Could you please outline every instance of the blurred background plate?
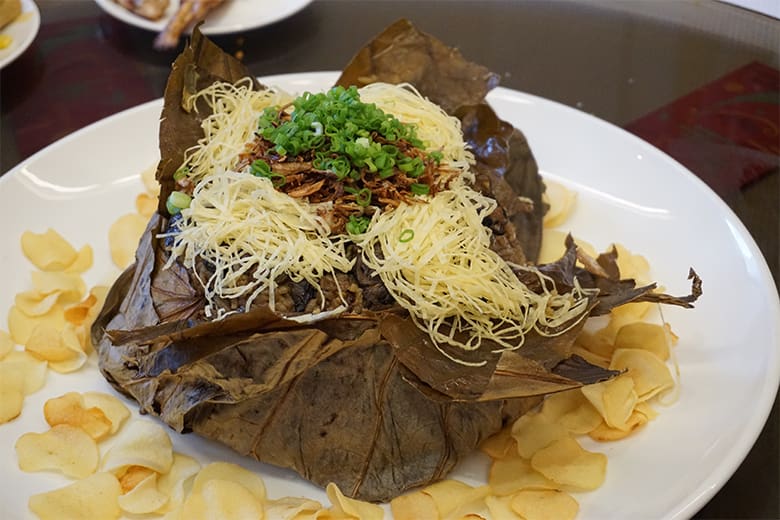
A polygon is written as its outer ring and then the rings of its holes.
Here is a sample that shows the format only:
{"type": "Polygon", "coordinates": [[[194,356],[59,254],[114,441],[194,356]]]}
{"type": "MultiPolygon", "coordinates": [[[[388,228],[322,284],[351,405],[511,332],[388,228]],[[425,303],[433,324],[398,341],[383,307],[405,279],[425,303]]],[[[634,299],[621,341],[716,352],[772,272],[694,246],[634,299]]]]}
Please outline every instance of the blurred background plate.
{"type": "Polygon", "coordinates": [[[11,63],[28,48],[37,35],[40,25],[40,15],[37,5],[31,0],[21,0],[22,8],[22,12],[19,17],[1,30],[0,35],[6,35],[12,37],[12,43],[4,49],[0,49],[0,69],[11,63]]]}
{"type": "MultiPolygon", "coordinates": [[[[228,0],[211,12],[201,29],[204,34],[224,34],[250,30],[277,22],[295,14],[309,4],[312,0],[228,0]]],[[[153,21],[137,15],[122,7],[113,0],[94,0],[108,14],[130,25],[156,32],[161,31],[180,6],[181,0],[172,0],[164,16],[159,20],[153,21]]]]}

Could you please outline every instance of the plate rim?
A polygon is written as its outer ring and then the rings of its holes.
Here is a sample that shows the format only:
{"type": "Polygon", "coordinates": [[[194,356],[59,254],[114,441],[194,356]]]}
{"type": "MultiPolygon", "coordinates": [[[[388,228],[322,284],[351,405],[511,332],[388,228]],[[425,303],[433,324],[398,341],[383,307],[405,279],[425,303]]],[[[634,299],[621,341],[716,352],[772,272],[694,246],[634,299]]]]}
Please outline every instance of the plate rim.
{"type": "MultiPolygon", "coordinates": [[[[40,29],[41,21],[40,11],[34,0],[21,0],[22,7],[21,17],[26,13],[32,13],[31,20],[33,22],[34,28],[26,33],[24,39],[4,58],[0,58],[0,70],[9,65],[13,62],[27,50],[35,39],[40,29]]],[[[15,20],[10,23],[17,23],[15,20]]],[[[27,23],[27,21],[23,21],[22,23],[27,23]]]]}
{"type": "MultiPolygon", "coordinates": [[[[768,351],[773,362],[768,366],[761,401],[754,404],[754,411],[749,422],[754,427],[743,429],[737,449],[730,448],[726,457],[722,457],[713,472],[688,493],[669,510],[666,518],[676,520],[692,517],[719,491],[733,475],[753,447],[766,424],[777,396],[780,382],[780,293],[767,294],[772,307],[768,312],[776,317],[772,324],[778,344],[778,349],[768,351]]],[[[487,98],[502,96],[516,97],[551,106],[556,109],[586,117],[590,123],[604,126],[611,131],[617,130],[623,138],[628,138],[638,145],[660,156],[698,190],[708,197],[736,228],[740,237],[750,249],[756,266],[759,270],[762,278],[770,282],[775,287],[773,274],[753,237],[733,210],[703,181],[679,162],[658,148],[614,124],[575,108],[553,100],[515,89],[499,86],[489,93],[487,98]]],[[[29,164],[50,152],[64,146],[84,134],[118,119],[156,107],[162,108],[163,98],[157,98],[121,111],[89,124],[48,145],[8,170],[0,178],[0,190],[15,175],[29,164]]],[[[340,71],[309,71],[278,74],[257,77],[262,83],[271,84],[276,80],[294,80],[303,83],[312,83],[336,80],[340,71]]]]}
{"type": "MultiPolygon", "coordinates": [[[[283,9],[273,16],[254,22],[247,23],[235,22],[231,24],[219,25],[211,25],[205,22],[201,28],[201,32],[206,35],[222,35],[251,30],[267,26],[294,15],[310,4],[314,0],[277,0],[281,6],[292,5],[293,9],[283,9]]],[[[93,0],[107,14],[117,20],[147,31],[158,32],[164,28],[168,21],[168,15],[157,21],[149,20],[126,10],[112,0],[93,0]]],[[[190,30],[185,30],[182,35],[190,34],[190,30]]]]}

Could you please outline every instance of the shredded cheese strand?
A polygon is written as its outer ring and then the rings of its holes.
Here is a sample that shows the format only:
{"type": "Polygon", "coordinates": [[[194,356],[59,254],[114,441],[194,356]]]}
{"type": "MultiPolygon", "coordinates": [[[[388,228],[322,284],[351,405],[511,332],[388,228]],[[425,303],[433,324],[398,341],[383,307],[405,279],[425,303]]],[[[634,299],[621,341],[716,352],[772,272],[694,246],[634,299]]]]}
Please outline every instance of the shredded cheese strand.
{"type": "Polygon", "coordinates": [[[244,78],[233,84],[226,82],[216,82],[190,97],[187,101],[196,111],[199,105],[198,100],[203,100],[213,112],[201,122],[204,136],[196,145],[186,151],[183,165],[190,170],[189,177],[194,183],[216,171],[231,170],[237,163],[239,154],[245,151],[245,146],[253,140],[259,115],[265,107],[287,104],[292,100],[291,96],[280,89],[270,88],[263,90],[254,90],[251,78],[244,78]]]}
{"type": "Polygon", "coordinates": [[[561,334],[560,328],[573,320],[572,326],[586,315],[587,301],[584,291],[578,288],[571,293],[557,294],[551,280],[532,267],[514,266],[536,273],[544,289],[541,295],[534,293],[519,280],[508,263],[490,248],[490,231],[481,223],[496,207],[496,201],[462,185],[439,193],[425,203],[402,204],[393,211],[374,214],[366,233],[353,238],[362,250],[362,259],[369,268],[376,272],[396,301],[407,310],[418,325],[427,332],[440,351],[454,361],[464,364],[470,363],[452,356],[441,348],[440,344],[450,344],[467,351],[477,350],[486,339],[496,343],[504,350],[521,348],[527,333],[533,329],[542,334],[561,334]]]}
{"type": "Polygon", "coordinates": [[[222,316],[226,310],[213,307],[217,298],[236,298],[249,295],[245,307],[248,311],[256,297],[265,290],[269,291],[269,307],[275,311],[275,296],[276,278],[285,274],[294,282],[307,281],[319,292],[323,309],[325,304],[319,281],[327,274],[333,274],[337,271],[348,272],[355,262],[347,258],[345,247],[347,237],[331,237],[329,227],[325,219],[318,215],[315,207],[299,201],[275,189],[269,179],[230,171],[215,171],[196,185],[191,205],[183,210],[178,232],[170,234],[175,239],[169,264],[179,257],[185,266],[197,274],[196,261],[200,258],[213,268],[214,272],[208,280],[201,280],[208,301],[207,316],[215,311],[222,316]]]}
{"type": "Polygon", "coordinates": [[[447,114],[442,108],[424,97],[410,83],[392,84],[378,82],[366,85],[358,90],[361,101],[374,104],[380,109],[394,116],[403,123],[415,125],[417,137],[426,144],[426,151],[440,151],[443,155],[442,166],[459,171],[463,180],[470,181],[474,179],[469,167],[475,162],[474,157],[463,138],[460,120],[447,114]]]}

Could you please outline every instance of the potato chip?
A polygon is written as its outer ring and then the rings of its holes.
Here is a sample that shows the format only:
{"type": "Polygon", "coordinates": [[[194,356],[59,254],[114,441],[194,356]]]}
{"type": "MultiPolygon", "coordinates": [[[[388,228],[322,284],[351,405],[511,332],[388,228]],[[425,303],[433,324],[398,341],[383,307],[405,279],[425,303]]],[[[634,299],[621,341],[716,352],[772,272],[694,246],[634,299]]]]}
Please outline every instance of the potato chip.
{"type": "Polygon", "coordinates": [[[618,255],[616,261],[622,278],[630,278],[636,280],[638,285],[644,285],[648,283],[648,278],[650,267],[648,261],[641,255],[631,253],[626,247],[621,244],[617,243],[612,245],[616,250],[618,255]]]}
{"type": "Polygon", "coordinates": [[[61,334],[61,342],[64,347],[74,353],[74,356],[68,359],[59,361],[49,361],[49,368],[60,373],[67,373],[75,371],[81,368],[85,364],[88,357],[83,344],[76,329],[71,326],[66,325],[61,334]]]}
{"type": "Polygon", "coordinates": [[[42,294],[47,295],[55,293],[59,295],[59,302],[72,301],[79,301],[84,293],[86,289],[85,283],[79,274],[75,273],[32,271],[32,277],[33,287],[42,294]]]}
{"type": "Polygon", "coordinates": [[[601,423],[602,419],[600,414],[578,389],[568,390],[547,396],[542,407],[541,414],[545,415],[550,421],[559,423],[570,432],[576,434],[586,434],[601,423]]]}
{"type": "Polygon", "coordinates": [[[91,268],[93,264],[94,257],[93,248],[89,245],[85,245],[78,251],[77,256],[73,263],[65,268],[64,272],[69,273],[77,273],[82,274],[91,268]]]}
{"type": "Polygon", "coordinates": [[[8,353],[0,362],[0,383],[5,382],[15,385],[14,381],[19,380],[18,385],[24,395],[28,395],[35,392],[43,387],[46,379],[47,369],[47,362],[38,359],[26,352],[14,350],[8,353]]]}
{"type": "Polygon", "coordinates": [[[556,489],[560,487],[532,468],[529,461],[516,454],[493,461],[489,472],[488,483],[493,494],[499,496],[510,495],[522,489],[556,489]]]}
{"type": "Polygon", "coordinates": [[[60,424],[43,433],[28,433],[20,436],[15,445],[20,470],[30,472],[48,470],[60,471],[67,476],[78,478],[83,478],[94,473],[98,465],[99,452],[94,439],[81,429],[67,424],[60,424]]]}
{"type": "Polygon", "coordinates": [[[95,474],[62,488],[52,491],[31,496],[28,503],[30,510],[42,520],[85,519],[92,519],[109,520],[119,518],[121,513],[118,503],[118,497],[120,493],[119,483],[114,475],[105,472],[95,474]]]}
{"type": "Polygon", "coordinates": [[[21,345],[25,345],[29,339],[33,329],[38,325],[44,323],[48,324],[58,330],[62,330],[65,326],[65,321],[62,304],[57,303],[46,313],[42,315],[32,317],[25,314],[20,308],[15,305],[10,308],[8,318],[8,329],[15,343],[21,345]]]}
{"type": "Polygon", "coordinates": [[[625,373],[613,379],[600,383],[585,386],[580,389],[585,396],[598,411],[608,426],[620,429],[628,429],[628,420],[638,399],[634,386],[634,380],[625,373]]]}
{"type": "Polygon", "coordinates": [[[648,417],[634,410],[626,423],[626,429],[611,428],[603,422],[587,434],[596,441],[604,442],[618,440],[626,437],[643,426],[648,422],[648,417]]]}
{"type": "Polygon", "coordinates": [[[37,267],[45,271],[62,271],[74,262],[78,256],[76,251],[59,233],[49,228],[47,231],[41,234],[37,234],[29,231],[23,233],[21,239],[21,245],[24,255],[37,267]]]}
{"type": "Polygon", "coordinates": [[[55,292],[49,294],[45,294],[36,289],[19,293],[15,297],[14,303],[26,316],[34,317],[44,315],[48,313],[57,302],[59,298],[59,293],[55,292]]]}
{"type": "Polygon", "coordinates": [[[607,368],[611,360],[596,354],[586,349],[579,344],[575,343],[572,349],[572,354],[581,357],[590,363],[599,366],[603,368],[607,368]]]}
{"type": "Polygon", "coordinates": [[[531,466],[550,480],[564,486],[585,490],[595,489],[603,484],[606,474],[607,457],[601,453],[590,452],[583,449],[573,437],[565,437],[554,442],[548,446],[538,451],[531,459],[531,466]]]}
{"type": "Polygon", "coordinates": [[[487,496],[485,499],[485,503],[491,516],[492,520],[521,520],[519,516],[512,510],[511,505],[512,496],[501,497],[491,496],[487,496]]]}
{"type": "Polygon", "coordinates": [[[174,511],[182,505],[186,497],[187,492],[191,489],[194,478],[201,468],[201,464],[196,460],[191,457],[178,453],[174,453],[173,462],[171,468],[167,473],[159,475],[157,481],[157,490],[169,497],[168,502],[161,508],[156,513],[162,513],[174,511]]]}
{"type": "Polygon", "coordinates": [[[167,473],[171,467],[173,460],[172,443],[165,429],[157,423],[144,420],[138,420],[130,423],[119,433],[114,443],[106,453],[103,459],[103,467],[104,471],[120,472],[125,468],[133,465],[146,467],[160,473],[167,473]]]}
{"type": "Polygon", "coordinates": [[[155,198],[159,195],[160,189],[160,185],[156,178],[157,162],[149,167],[142,171],[140,176],[146,190],[148,194],[154,196],[155,198]]]}
{"type": "Polygon", "coordinates": [[[643,402],[638,402],[635,407],[634,411],[645,416],[649,422],[654,419],[658,416],[658,412],[653,409],[648,403],[647,400],[643,402]]]}
{"type": "Polygon", "coordinates": [[[6,378],[0,372],[0,425],[12,420],[19,416],[23,408],[24,397],[23,386],[23,382],[18,378],[14,379],[6,378]]]}
{"type": "Polygon", "coordinates": [[[390,501],[390,506],[393,520],[413,520],[426,519],[435,520],[441,518],[435,502],[431,495],[418,491],[399,496],[390,501]]]}
{"type": "Polygon", "coordinates": [[[643,322],[637,322],[623,325],[618,331],[615,340],[615,349],[642,349],[650,352],[663,361],[668,360],[670,354],[667,339],[667,334],[663,326],[651,323],[643,322]]]}
{"type": "Polygon", "coordinates": [[[39,359],[53,362],[69,360],[77,356],[77,352],[70,348],[61,341],[61,332],[45,322],[34,327],[27,342],[25,344],[25,350],[39,359]]]}
{"type": "Polygon", "coordinates": [[[435,483],[424,488],[422,492],[431,496],[435,502],[441,516],[446,517],[452,514],[458,510],[472,505],[476,502],[481,500],[490,493],[490,487],[486,486],[472,487],[462,482],[450,479],[446,479],[435,483]]]}
{"type": "MultiPolygon", "coordinates": [[[[538,262],[540,264],[550,263],[556,261],[562,257],[566,250],[565,242],[569,233],[564,231],[549,229],[545,229],[542,236],[542,243],[539,255],[538,262]]],[[[575,244],[580,248],[591,256],[595,256],[595,248],[589,243],[574,237],[575,244]]]]}
{"type": "Polygon", "coordinates": [[[113,223],[109,229],[109,244],[112,259],[117,267],[123,269],[128,266],[133,262],[138,243],[141,236],[146,227],[148,219],[137,213],[132,213],[121,216],[118,220],[113,223]]]}
{"type": "Polygon", "coordinates": [[[543,225],[546,229],[561,225],[570,215],[573,210],[576,199],[576,192],[568,189],[560,183],[545,179],[544,182],[546,188],[543,194],[543,199],[549,206],[549,210],[544,214],[543,225]]]}
{"type": "Polygon", "coordinates": [[[484,453],[494,459],[502,458],[514,453],[516,453],[517,449],[516,441],[512,436],[511,428],[508,427],[501,430],[497,433],[488,438],[480,444],[479,449],[484,453]]]}
{"type": "MultiPolygon", "coordinates": [[[[157,485],[158,474],[155,472],[146,468],[140,468],[147,473],[144,478],[134,484],[131,488],[127,489],[123,483],[122,477],[119,479],[123,492],[118,499],[119,506],[125,512],[133,514],[143,514],[152,513],[164,507],[168,501],[168,496],[158,490],[157,485]]],[[[139,472],[134,475],[135,479],[143,473],[139,472]]],[[[132,468],[139,468],[137,465],[132,468]]]]}
{"type": "Polygon", "coordinates": [[[137,212],[144,217],[148,219],[154,214],[157,209],[158,203],[157,198],[150,195],[146,193],[140,193],[136,198],[135,204],[137,212]]]}
{"type": "Polygon", "coordinates": [[[64,316],[66,321],[74,325],[81,325],[86,319],[90,310],[97,302],[97,297],[93,294],[90,293],[85,299],[80,302],[67,306],[64,310],[64,316]]]}
{"type": "Polygon", "coordinates": [[[224,462],[216,462],[207,465],[200,470],[193,483],[192,492],[197,494],[207,481],[217,479],[225,480],[237,483],[243,486],[256,497],[258,501],[263,502],[266,498],[265,484],[260,476],[238,465],[224,462]]]}
{"type": "MultiPolygon", "coordinates": [[[[265,503],[265,510],[266,518],[273,519],[279,518],[286,520],[298,519],[301,515],[314,515],[324,508],[321,503],[313,500],[301,497],[283,497],[279,499],[269,501],[265,503]]],[[[425,517],[415,517],[419,519],[425,517]]],[[[402,520],[396,517],[396,520],[402,520]]]]}
{"type": "Polygon", "coordinates": [[[512,435],[517,443],[517,450],[520,455],[525,458],[529,458],[538,451],[556,440],[570,435],[567,430],[562,424],[551,421],[548,417],[537,412],[525,414],[515,421],[512,427],[512,435]]]}
{"type": "Polygon", "coordinates": [[[101,392],[91,391],[82,394],[84,407],[88,409],[95,408],[100,409],[111,424],[110,430],[110,434],[116,433],[124,422],[130,417],[130,410],[117,398],[111,395],[101,392]]]}
{"type": "Polygon", "coordinates": [[[219,479],[212,479],[203,483],[202,487],[197,491],[193,490],[183,504],[180,517],[189,520],[238,519],[262,520],[264,516],[262,502],[258,500],[254,494],[237,482],[219,479]]]}
{"type": "Polygon", "coordinates": [[[583,331],[576,337],[575,344],[603,359],[610,359],[614,350],[614,333],[607,327],[593,332],[583,331]]]}
{"type": "Polygon", "coordinates": [[[627,370],[626,374],[633,380],[638,401],[645,401],[664,391],[674,387],[675,383],[667,365],[659,358],[650,351],[639,349],[617,349],[614,354],[609,369],[618,370],[627,370]]]}
{"type": "Polygon", "coordinates": [[[80,428],[90,435],[94,440],[100,440],[111,432],[111,423],[100,408],[95,407],[91,408],[86,407],[82,395],[76,392],[70,392],[58,397],[47,400],[43,408],[45,421],[51,426],[66,424],[80,428]]]}
{"type": "MultiPolygon", "coordinates": [[[[155,471],[142,466],[128,466],[116,474],[118,478],[123,495],[124,494],[132,490],[140,483],[152,475],[158,475],[155,471]]],[[[155,480],[155,488],[156,486],[156,478],[155,480]]]]}
{"type": "Polygon", "coordinates": [[[11,336],[7,331],[0,330],[0,361],[9,353],[14,350],[14,344],[13,340],[11,336]]]}
{"type": "Polygon", "coordinates": [[[382,520],[384,516],[384,511],[380,506],[367,502],[362,501],[347,497],[343,494],[336,484],[330,482],[326,487],[326,493],[332,505],[332,509],[338,514],[342,514],[358,520],[382,520]]]}
{"type": "Polygon", "coordinates": [[[526,520],[573,520],[578,512],[579,506],[575,499],[563,491],[547,490],[523,490],[512,497],[511,508],[526,520]]]}

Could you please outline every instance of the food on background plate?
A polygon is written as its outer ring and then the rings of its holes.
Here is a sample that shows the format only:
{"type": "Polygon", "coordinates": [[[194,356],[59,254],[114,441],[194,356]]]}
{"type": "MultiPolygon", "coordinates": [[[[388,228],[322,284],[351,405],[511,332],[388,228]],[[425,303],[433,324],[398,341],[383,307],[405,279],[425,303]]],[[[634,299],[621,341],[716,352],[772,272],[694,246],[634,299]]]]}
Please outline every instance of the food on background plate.
{"type": "MultiPolygon", "coordinates": [[[[499,119],[484,99],[497,77],[403,20],[389,27],[355,56],[331,91],[294,97],[257,83],[246,69],[195,30],[192,42],[174,64],[166,91],[160,131],[159,202],[136,251],[136,261],[114,284],[92,329],[101,371],[111,385],[137,401],[142,412],[158,416],[177,432],[193,432],[224,443],[246,456],[294,470],[322,488],[333,482],[346,496],[385,502],[409,489],[442,480],[461,458],[539,403],[540,396],[615,379],[621,372],[574,354],[576,340],[588,317],[602,315],[631,302],[654,302],[690,307],[701,291],[694,272],[692,295],[674,298],[621,277],[616,250],[592,258],[567,239],[564,254],[554,262],[537,266],[542,233],[544,187],[527,143],[521,132],[499,119]]],[[[553,468],[559,452],[573,453],[590,465],[593,458],[562,438],[557,448],[535,453],[538,468],[553,468]]],[[[533,508],[537,496],[517,500],[519,509],[533,508]]]]}
{"type": "Polygon", "coordinates": [[[20,0],[0,0],[0,29],[2,29],[13,21],[21,14],[22,8],[20,0]]]}
{"type": "Polygon", "coordinates": [[[170,0],[113,0],[118,4],[124,8],[138,15],[151,20],[158,20],[163,17],[170,3],[170,0]]]}

